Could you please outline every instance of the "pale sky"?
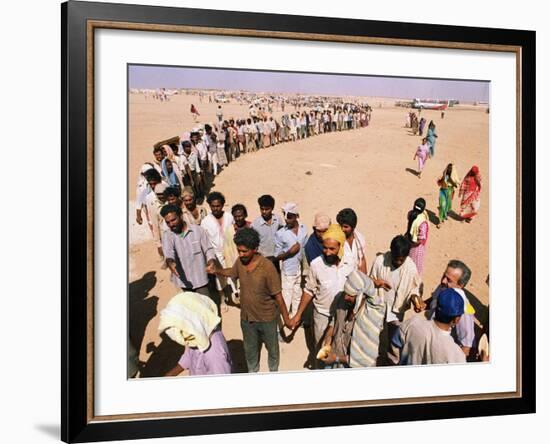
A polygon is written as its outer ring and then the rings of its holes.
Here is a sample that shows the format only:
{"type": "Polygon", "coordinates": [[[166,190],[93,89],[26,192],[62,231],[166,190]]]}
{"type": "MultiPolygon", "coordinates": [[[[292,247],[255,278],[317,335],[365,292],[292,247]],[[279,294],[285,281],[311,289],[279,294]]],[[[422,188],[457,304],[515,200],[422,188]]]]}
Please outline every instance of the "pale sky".
{"type": "Polygon", "coordinates": [[[293,93],[320,95],[363,96],[410,98],[454,99],[465,101],[489,101],[490,82],[484,81],[371,76],[365,75],[327,74],[221,69],[177,67],[144,65],[129,65],[128,72],[129,88],[157,88],[216,89],[236,91],[240,90],[254,92],[293,93]]]}

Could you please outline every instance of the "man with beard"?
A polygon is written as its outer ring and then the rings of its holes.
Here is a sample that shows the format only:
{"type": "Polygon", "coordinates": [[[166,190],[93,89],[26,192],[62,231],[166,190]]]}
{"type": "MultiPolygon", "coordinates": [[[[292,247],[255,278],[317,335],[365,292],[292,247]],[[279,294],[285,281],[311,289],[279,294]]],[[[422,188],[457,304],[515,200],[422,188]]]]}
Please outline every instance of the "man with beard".
{"type": "Polygon", "coordinates": [[[451,333],[455,341],[461,348],[466,357],[469,357],[475,338],[474,318],[475,312],[466,295],[464,289],[471,277],[471,271],[468,266],[459,260],[450,260],[439,285],[432,295],[430,303],[430,309],[427,314],[428,319],[434,319],[436,311],[438,298],[442,291],[448,288],[454,289],[461,297],[464,303],[464,314],[461,316],[460,321],[453,326],[451,333]]]}
{"type": "Polygon", "coordinates": [[[273,261],[277,268],[279,262],[274,260],[275,252],[275,235],[279,229],[284,226],[282,219],[277,215],[272,213],[276,202],[271,195],[263,195],[258,198],[259,209],[261,215],[253,221],[252,226],[258,233],[260,238],[260,243],[258,251],[261,255],[273,261]]]}
{"type": "Polygon", "coordinates": [[[345,208],[338,213],[336,217],[338,224],[340,225],[346,236],[346,241],[344,251],[344,255],[350,263],[353,262],[358,270],[365,274],[367,273],[367,265],[365,255],[365,237],[356,229],[357,223],[357,216],[354,210],[350,208],[345,208]]]}
{"type": "MultiPolygon", "coordinates": [[[[223,268],[231,265],[225,263],[224,254],[224,243],[226,230],[234,224],[233,216],[229,213],[224,211],[225,199],[224,195],[219,192],[211,192],[207,198],[207,202],[210,206],[211,214],[207,215],[201,222],[201,226],[206,232],[213,248],[217,259],[223,268]]],[[[220,278],[216,278],[216,287],[219,292],[223,292],[227,285],[230,285],[232,294],[237,294],[235,283],[230,279],[220,278]]],[[[222,301],[226,303],[224,294],[222,301]]]]}
{"type": "Polygon", "coordinates": [[[174,205],[166,205],[161,210],[161,214],[169,229],[164,235],[162,241],[162,248],[168,267],[171,272],[171,282],[179,289],[190,291],[211,297],[208,287],[208,276],[206,270],[206,265],[213,265],[216,256],[205,231],[199,225],[189,225],[183,220],[181,208],[174,205]]]}
{"type": "Polygon", "coordinates": [[[302,262],[303,252],[303,248],[307,239],[307,227],[299,222],[299,213],[297,205],[292,202],[287,202],[282,208],[285,219],[286,225],[275,233],[275,256],[277,261],[281,261],[281,276],[283,297],[288,311],[294,314],[300,302],[301,292],[302,262]]]}
{"type": "Polygon", "coordinates": [[[192,189],[184,189],[181,198],[183,205],[182,207],[184,220],[189,224],[193,224],[200,225],[204,219],[208,214],[207,210],[202,205],[198,205],[196,198],[192,189]]]}
{"type": "Polygon", "coordinates": [[[391,344],[390,340],[394,335],[403,320],[404,315],[412,303],[416,312],[420,312],[426,305],[420,296],[421,278],[413,261],[409,256],[411,246],[410,241],[404,236],[400,235],[393,238],[388,252],[378,255],[373,264],[370,275],[377,289],[377,297],[384,300],[386,308],[384,322],[380,331],[379,365],[397,365],[399,350],[391,344]]]}
{"type": "Polygon", "coordinates": [[[295,329],[300,323],[304,312],[309,303],[313,300],[313,323],[315,347],[315,354],[319,349],[329,323],[330,319],[334,314],[334,299],[343,291],[347,276],[353,271],[353,266],[344,259],[344,251],[345,235],[338,224],[332,224],[323,235],[323,254],[312,261],[306,280],[305,286],[296,315],[292,318],[290,328],[295,329]]]}
{"type": "Polygon", "coordinates": [[[285,325],[290,326],[290,319],[281,292],[281,286],[279,277],[272,263],[257,252],[260,241],[258,233],[252,228],[245,227],[235,234],[234,241],[237,246],[239,258],[230,269],[212,265],[208,267],[208,272],[213,272],[221,276],[240,280],[241,327],[243,335],[243,343],[248,372],[259,372],[259,366],[261,343],[265,344],[268,354],[268,363],[269,371],[277,371],[279,366],[278,317],[281,312],[285,325]]]}
{"type": "MultiPolygon", "coordinates": [[[[236,244],[234,242],[234,237],[237,232],[245,228],[250,228],[251,224],[250,222],[246,220],[248,214],[245,206],[241,204],[237,204],[232,207],[231,213],[234,219],[234,224],[226,229],[224,236],[224,244],[223,251],[225,264],[229,265],[234,263],[238,257],[238,252],[236,244]]],[[[239,303],[239,282],[234,280],[235,290],[232,294],[232,301],[235,305],[239,303]]]]}
{"type": "Polygon", "coordinates": [[[166,153],[163,147],[159,146],[158,146],[153,149],[154,160],[153,165],[156,170],[160,173],[162,173],[162,169],[161,164],[162,160],[166,157],[166,153]]]}
{"type": "Polygon", "coordinates": [[[167,204],[176,206],[182,209],[182,219],[189,225],[199,225],[208,214],[206,209],[202,205],[198,205],[191,189],[184,189],[183,193],[181,193],[179,188],[173,187],[169,187],[164,191],[164,195],[167,204]]]}

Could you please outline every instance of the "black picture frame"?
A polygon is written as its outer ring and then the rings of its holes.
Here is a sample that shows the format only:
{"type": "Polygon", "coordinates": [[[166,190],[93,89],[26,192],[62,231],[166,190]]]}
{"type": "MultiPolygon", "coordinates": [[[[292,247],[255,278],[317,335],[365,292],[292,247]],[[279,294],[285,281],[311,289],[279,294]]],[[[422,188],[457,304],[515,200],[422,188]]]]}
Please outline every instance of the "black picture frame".
{"type": "Polygon", "coordinates": [[[64,442],[83,442],[150,438],[360,424],[535,413],[535,175],[535,31],[526,31],[298,16],[69,1],[61,5],[62,41],[62,128],[62,390],[61,435],[64,442]],[[457,41],[462,44],[507,45],[519,48],[520,105],[519,118],[521,131],[518,140],[520,176],[518,203],[521,209],[520,256],[517,266],[521,271],[517,292],[530,297],[521,299],[518,322],[521,395],[507,398],[345,408],[331,408],[286,412],[253,413],[177,418],[157,418],[133,420],[97,421],[90,414],[90,374],[94,372],[89,359],[93,320],[88,298],[93,288],[90,284],[93,227],[89,227],[93,211],[90,189],[93,185],[93,161],[87,148],[90,142],[89,122],[90,116],[88,82],[90,76],[88,42],[90,29],[88,25],[91,20],[115,22],[261,31],[267,33],[296,33],[339,36],[364,37],[389,41],[436,42],[443,47],[453,47],[457,41]],[[528,112],[529,118],[520,118],[528,112]]]}

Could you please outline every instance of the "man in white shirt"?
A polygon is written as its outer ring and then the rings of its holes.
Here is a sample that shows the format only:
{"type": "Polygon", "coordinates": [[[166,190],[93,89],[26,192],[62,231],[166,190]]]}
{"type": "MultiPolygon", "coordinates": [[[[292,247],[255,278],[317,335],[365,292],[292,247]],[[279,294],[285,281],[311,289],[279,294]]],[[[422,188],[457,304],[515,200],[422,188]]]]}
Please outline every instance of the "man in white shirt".
{"type": "Polygon", "coordinates": [[[183,149],[183,153],[179,157],[180,166],[179,167],[182,174],[183,186],[192,186],[194,193],[198,200],[200,200],[204,197],[203,190],[201,172],[202,172],[197,153],[193,151],[191,141],[183,141],[181,145],[183,149]]]}
{"type": "Polygon", "coordinates": [[[296,313],[299,304],[302,291],[301,290],[302,265],[303,249],[307,240],[308,232],[307,227],[299,222],[298,206],[292,202],[286,202],[282,209],[285,219],[286,225],[275,233],[275,250],[274,255],[277,261],[281,261],[281,270],[282,292],[283,296],[288,312],[292,314],[296,313]]]}
{"type": "MultiPolygon", "coordinates": [[[[233,225],[234,221],[233,216],[228,212],[224,212],[225,198],[221,192],[211,192],[206,199],[210,207],[211,213],[204,218],[201,223],[201,227],[206,231],[211,244],[214,249],[215,254],[218,261],[223,268],[229,268],[234,264],[226,264],[224,256],[224,240],[226,230],[233,225]]],[[[229,284],[234,299],[237,299],[237,290],[233,281],[230,278],[216,277],[216,287],[219,292],[223,292],[224,288],[229,284]]],[[[220,301],[226,302],[225,298],[220,301]]]]}
{"type": "Polygon", "coordinates": [[[367,275],[367,264],[365,254],[365,237],[356,229],[357,223],[357,216],[353,209],[349,208],[345,208],[338,213],[336,219],[346,236],[346,240],[344,254],[349,263],[353,263],[356,269],[367,275]]]}
{"type": "Polygon", "coordinates": [[[160,173],[162,174],[162,169],[161,165],[162,161],[166,156],[166,154],[167,154],[162,146],[158,146],[153,149],[154,160],[153,163],[154,168],[160,173]]]}
{"type": "Polygon", "coordinates": [[[271,133],[270,134],[270,143],[271,145],[275,145],[276,141],[276,131],[277,127],[276,123],[273,118],[274,117],[270,117],[268,122],[270,129],[271,133]]]}
{"type": "Polygon", "coordinates": [[[247,118],[247,125],[245,126],[246,146],[245,152],[251,152],[257,150],[256,142],[257,136],[257,129],[253,122],[251,118],[247,118]]]}
{"type": "MultiPolygon", "coordinates": [[[[148,194],[152,192],[156,184],[161,182],[162,180],[160,173],[149,163],[145,163],[142,167],[139,181],[136,190],[136,199],[135,203],[136,215],[136,221],[140,226],[143,222],[142,211],[145,205],[145,200],[148,194]]],[[[148,217],[146,213],[147,221],[148,217]]]]}
{"type": "Polygon", "coordinates": [[[200,132],[196,129],[194,129],[198,131],[191,132],[190,137],[192,143],[195,150],[197,151],[200,164],[203,171],[206,169],[208,162],[208,150],[205,143],[201,139],[200,132]]]}
{"type": "Polygon", "coordinates": [[[218,174],[218,167],[219,161],[217,147],[217,142],[215,133],[210,125],[206,124],[205,127],[205,134],[202,139],[207,147],[208,157],[208,162],[210,169],[212,175],[215,176],[218,174]]]}
{"type": "Polygon", "coordinates": [[[422,282],[415,264],[409,256],[410,248],[410,241],[401,234],[392,239],[389,251],[376,257],[371,268],[370,276],[374,283],[377,290],[377,297],[385,303],[386,307],[383,326],[380,336],[380,365],[394,365],[398,363],[398,351],[392,345],[391,340],[404,318],[405,313],[412,305],[417,313],[426,307],[420,296],[420,286],[422,282]]]}

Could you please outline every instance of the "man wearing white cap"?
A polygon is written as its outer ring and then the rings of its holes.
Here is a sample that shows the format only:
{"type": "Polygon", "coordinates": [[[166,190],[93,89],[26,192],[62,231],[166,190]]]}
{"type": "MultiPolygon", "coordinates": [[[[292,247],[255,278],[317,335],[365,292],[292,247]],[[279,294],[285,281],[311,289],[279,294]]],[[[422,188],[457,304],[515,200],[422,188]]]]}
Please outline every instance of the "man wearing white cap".
{"type": "Polygon", "coordinates": [[[148,194],[152,192],[155,184],[163,180],[161,176],[151,163],[147,162],[142,165],[136,188],[136,198],[135,202],[136,216],[136,221],[140,226],[143,221],[141,213],[142,209],[145,205],[145,201],[148,194]],[[156,173],[147,173],[152,170],[156,173]]]}
{"type": "Polygon", "coordinates": [[[323,254],[323,235],[328,229],[331,223],[331,220],[329,216],[323,213],[318,213],[314,216],[313,229],[313,234],[309,236],[304,248],[304,252],[309,265],[315,259],[323,254]]]}
{"type": "Polygon", "coordinates": [[[303,248],[307,239],[307,227],[299,222],[299,213],[298,206],[292,202],[287,202],[282,209],[283,214],[285,218],[286,225],[275,233],[275,259],[281,261],[281,269],[282,291],[284,301],[289,313],[295,314],[298,308],[302,294],[301,289],[302,260],[303,248]]]}

